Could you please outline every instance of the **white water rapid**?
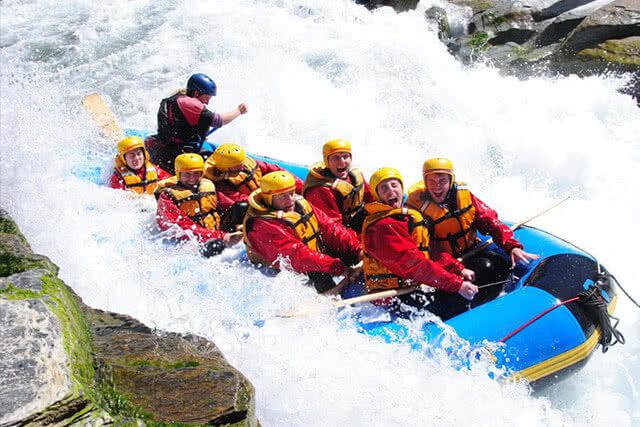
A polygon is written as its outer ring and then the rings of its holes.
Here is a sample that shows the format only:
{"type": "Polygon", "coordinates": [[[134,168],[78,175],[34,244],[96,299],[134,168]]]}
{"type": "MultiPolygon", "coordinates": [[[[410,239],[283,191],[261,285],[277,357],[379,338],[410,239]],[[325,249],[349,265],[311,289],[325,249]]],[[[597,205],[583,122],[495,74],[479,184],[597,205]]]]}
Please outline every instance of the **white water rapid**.
{"type": "MultiPolygon", "coordinates": [[[[218,83],[218,95],[210,104],[213,110],[226,111],[246,100],[251,111],[212,135],[213,142],[236,141],[252,152],[303,163],[319,160],[322,142],[339,136],[354,144],[354,162],[368,174],[384,165],[399,167],[409,184],[420,178],[420,165],[426,157],[440,155],[454,159],[459,178],[506,219],[521,220],[569,194],[573,199],[532,223],[587,249],[603,263],[636,298],[640,298],[638,278],[640,198],[640,110],[631,98],[616,91],[624,82],[608,77],[515,80],[486,67],[466,68],[449,55],[421,14],[438,0],[422,0],[417,11],[397,14],[387,7],[372,13],[348,0],[89,1],[4,0],[0,3],[1,113],[0,205],[14,217],[36,252],[46,254],[61,267],[60,276],[92,307],[128,314],[161,329],[199,334],[213,340],[257,388],[257,414],[264,426],[525,425],[640,425],[640,312],[621,295],[617,311],[627,342],[602,354],[599,349],[581,372],[541,393],[531,394],[525,385],[502,384],[489,379],[484,365],[458,372],[449,363],[375,341],[338,322],[331,308],[292,273],[270,278],[239,262],[240,247],[211,260],[199,257],[195,245],[175,247],[164,244],[154,224],[154,200],[135,198],[79,178],[73,167],[89,162],[108,167],[116,145],[101,136],[79,102],[89,91],[102,91],[125,128],[155,129],[158,101],[183,85],[192,72],[206,72],[218,83]],[[291,319],[270,319],[260,329],[253,322],[304,303],[326,306],[318,315],[291,319]]],[[[466,14],[447,6],[456,20],[466,14]]]]}

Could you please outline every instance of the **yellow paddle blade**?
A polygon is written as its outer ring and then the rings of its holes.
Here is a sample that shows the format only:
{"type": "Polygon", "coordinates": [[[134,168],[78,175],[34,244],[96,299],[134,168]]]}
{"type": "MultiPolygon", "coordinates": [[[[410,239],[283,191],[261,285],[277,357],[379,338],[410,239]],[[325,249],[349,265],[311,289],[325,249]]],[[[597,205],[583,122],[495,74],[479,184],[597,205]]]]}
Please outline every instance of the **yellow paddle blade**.
{"type": "Polygon", "coordinates": [[[82,104],[89,113],[94,121],[100,128],[103,135],[116,141],[118,141],[124,138],[124,133],[118,123],[115,115],[111,110],[100,93],[95,92],[83,97],[82,104]]]}

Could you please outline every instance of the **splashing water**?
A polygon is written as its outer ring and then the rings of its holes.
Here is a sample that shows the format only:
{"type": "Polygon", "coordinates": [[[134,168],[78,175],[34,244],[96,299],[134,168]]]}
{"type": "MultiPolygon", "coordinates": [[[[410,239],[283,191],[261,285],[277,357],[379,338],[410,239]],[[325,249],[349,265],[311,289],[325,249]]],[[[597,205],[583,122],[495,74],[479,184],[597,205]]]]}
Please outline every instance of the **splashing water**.
{"type": "MultiPolygon", "coordinates": [[[[123,127],[154,129],[158,101],[183,85],[191,72],[205,72],[216,80],[220,92],[210,107],[223,112],[246,100],[251,112],[215,133],[214,142],[237,141],[250,151],[305,164],[319,159],[322,142],[338,136],[353,141],[355,163],[368,173],[384,165],[399,167],[409,184],[420,178],[420,163],[428,156],[444,155],[455,160],[458,177],[505,218],[519,221],[569,193],[573,200],[536,220],[534,224],[586,248],[613,272],[630,293],[640,295],[635,265],[640,196],[634,173],[640,166],[640,112],[631,98],[616,92],[623,80],[600,77],[516,80],[485,67],[465,68],[449,55],[421,14],[431,3],[423,0],[416,11],[398,14],[386,7],[371,13],[349,1],[271,0],[60,2],[4,0],[0,5],[2,78],[0,103],[1,204],[16,220],[37,252],[46,254],[61,267],[60,275],[89,305],[134,316],[149,325],[172,331],[195,333],[212,339],[257,388],[257,413],[263,425],[398,425],[402,424],[551,425],[640,425],[640,324],[638,312],[622,297],[617,311],[628,343],[594,355],[582,372],[534,396],[524,385],[499,383],[489,379],[490,368],[481,363],[460,371],[447,358],[410,352],[407,347],[387,345],[356,332],[292,272],[270,278],[240,262],[240,247],[211,260],[199,257],[195,244],[167,245],[154,224],[155,201],[108,189],[81,178],[73,170],[84,163],[108,169],[116,144],[101,137],[78,101],[94,89],[106,94],[123,127]],[[269,318],[304,303],[324,304],[328,307],[317,315],[290,319],[269,318]],[[268,319],[261,328],[254,325],[258,319],[268,319]]],[[[448,6],[453,16],[465,16],[466,11],[448,6]]]]}

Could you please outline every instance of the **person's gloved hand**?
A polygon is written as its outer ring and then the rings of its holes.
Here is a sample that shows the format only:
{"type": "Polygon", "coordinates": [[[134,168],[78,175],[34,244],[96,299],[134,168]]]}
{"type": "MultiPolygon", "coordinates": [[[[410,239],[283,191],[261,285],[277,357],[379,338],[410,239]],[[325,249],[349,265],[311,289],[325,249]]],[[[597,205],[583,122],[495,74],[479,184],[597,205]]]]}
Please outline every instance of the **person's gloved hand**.
{"type": "Polygon", "coordinates": [[[218,239],[212,239],[201,245],[200,250],[201,255],[207,258],[220,254],[224,250],[226,246],[224,240],[218,239]]]}
{"type": "Polygon", "coordinates": [[[241,202],[237,202],[232,205],[227,213],[224,215],[221,227],[222,230],[228,232],[237,231],[237,226],[242,224],[246,213],[249,207],[247,202],[243,201],[241,202]]]}
{"type": "Polygon", "coordinates": [[[346,254],[341,256],[340,258],[347,266],[351,267],[355,266],[359,264],[363,257],[363,252],[361,251],[356,254],[346,254]]]}

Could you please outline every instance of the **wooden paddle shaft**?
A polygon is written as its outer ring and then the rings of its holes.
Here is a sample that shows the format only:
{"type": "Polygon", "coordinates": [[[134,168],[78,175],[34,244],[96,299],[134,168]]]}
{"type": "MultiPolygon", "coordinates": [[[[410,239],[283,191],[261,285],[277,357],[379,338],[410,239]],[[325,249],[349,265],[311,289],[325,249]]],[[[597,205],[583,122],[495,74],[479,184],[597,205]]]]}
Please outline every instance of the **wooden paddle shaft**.
{"type": "MultiPolygon", "coordinates": [[[[572,196],[568,196],[563,199],[549,207],[522,221],[514,224],[509,228],[513,231],[517,230],[517,229],[554,208],[561,204],[570,198],[572,196]]],[[[457,260],[462,261],[476,254],[492,244],[493,242],[493,238],[491,238],[486,241],[472,249],[457,260]]]]}
{"type": "Polygon", "coordinates": [[[89,113],[96,124],[100,127],[101,131],[105,136],[114,140],[114,141],[118,141],[124,138],[124,133],[119,125],[115,115],[111,110],[100,93],[95,92],[83,97],[82,104],[89,113]]]}
{"type": "Polygon", "coordinates": [[[411,286],[413,287],[402,288],[385,291],[378,292],[361,296],[338,301],[333,302],[334,307],[343,307],[357,303],[368,302],[390,297],[405,295],[420,289],[420,286],[411,286]]]}

